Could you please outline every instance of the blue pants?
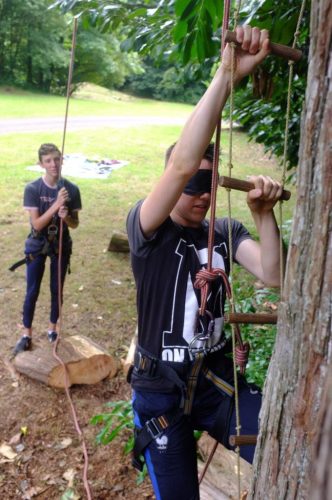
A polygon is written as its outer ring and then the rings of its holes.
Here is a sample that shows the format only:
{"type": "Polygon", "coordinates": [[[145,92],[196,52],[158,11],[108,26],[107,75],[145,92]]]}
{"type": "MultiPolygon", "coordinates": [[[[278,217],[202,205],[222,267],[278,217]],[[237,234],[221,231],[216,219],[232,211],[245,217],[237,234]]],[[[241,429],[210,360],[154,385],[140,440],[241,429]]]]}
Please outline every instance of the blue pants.
{"type": "MultiPolygon", "coordinates": [[[[194,430],[205,430],[220,442],[222,441],[221,436],[228,436],[236,433],[235,409],[232,398],[223,394],[210,382],[201,375],[197,389],[191,415],[182,417],[174,424],[167,428],[161,436],[150,443],[144,454],[149,474],[157,500],[199,500],[198,475],[196,453],[196,442],[194,436],[194,430]],[[223,415],[223,410],[230,413],[227,416],[223,415]],[[225,396],[231,403],[230,405],[225,400],[225,396]]],[[[135,426],[141,428],[147,420],[161,415],[179,406],[180,398],[177,394],[164,394],[148,392],[135,391],[133,401],[135,426]]],[[[241,434],[258,434],[258,416],[261,404],[261,394],[256,387],[250,386],[243,381],[240,385],[239,392],[239,398],[241,429],[241,434]]],[[[242,446],[240,451],[241,457],[252,463],[255,446],[242,446]]]]}
{"type": "MultiPolygon", "coordinates": [[[[26,277],[27,285],[26,294],[23,307],[23,324],[25,328],[31,328],[33,320],[36,304],[40,291],[40,287],[44,273],[45,267],[46,255],[39,255],[33,260],[28,262],[26,268],[26,277]]],[[[51,302],[50,322],[56,324],[59,316],[58,291],[58,255],[54,254],[50,256],[50,280],[51,302]]],[[[61,304],[62,302],[62,290],[69,262],[69,254],[63,254],[61,260],[61,304]]]]}

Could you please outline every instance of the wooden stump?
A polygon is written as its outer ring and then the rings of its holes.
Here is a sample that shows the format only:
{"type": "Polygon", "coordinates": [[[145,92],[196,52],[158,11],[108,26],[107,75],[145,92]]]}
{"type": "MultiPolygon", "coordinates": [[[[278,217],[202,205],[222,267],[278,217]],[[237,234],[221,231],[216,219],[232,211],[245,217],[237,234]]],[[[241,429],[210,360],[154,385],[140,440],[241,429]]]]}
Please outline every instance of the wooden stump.
{"type": "MultiPolygon", "coordinates": [[[[200,486],[200,496],[201,500],[223,500],[238,499],[237,456],[235,452],[228,450],[220,444],[219,444],[214,455],[203,480],[200,486]]],[[[240,458],[241,497],[249,489],[252,473],[252,465],[240,458]]],[[[215,441],[205,432],[199,440],[198,445],[199,452],[202,457],[206,461],[213,446],[215,441]]],[[[198,464],[200,472],[203,469],[205,461],[199,460],[198,464]]]]}
{"type": "Polygon", "coordinates": [[[57,354],[65,365],[66,369],[53,355],[53,346],[51,345],[42,348],[38,347],[30,351],[26,351],[18,354],[14,360],[15,368],[21,373],[55,388],[65,388],[66,384],[66,380],[65,376],[67,371],[68,383],[69,387],[74,384],[93,384],[102,380],[107,377],[114,377],[117,373],[120,367],[119,362],[109,354],[104,349],[87,337],[81,336],[71,336],[64,339],[61,338],[57,347],[57,354]]]}
{"type": "Polygon", "coordinates": [[[134,336],[132,337],[131,344],[130,344],[127,356],[125,360],[122,360],[122,367],[125,374],[125,376],[127,376],[130,366],[134,364],[134,359],[135,351],[138,339],[138,331],[136,326],[136,330],[134,336]]]}
{"type": "Polygon", "coordinates": [[[127,234],[122,232],[116,232],[114,231],[113,233],[108,247],[108,251],[126,253],[130,252],[129,251],[129,244],[127,234]]]}

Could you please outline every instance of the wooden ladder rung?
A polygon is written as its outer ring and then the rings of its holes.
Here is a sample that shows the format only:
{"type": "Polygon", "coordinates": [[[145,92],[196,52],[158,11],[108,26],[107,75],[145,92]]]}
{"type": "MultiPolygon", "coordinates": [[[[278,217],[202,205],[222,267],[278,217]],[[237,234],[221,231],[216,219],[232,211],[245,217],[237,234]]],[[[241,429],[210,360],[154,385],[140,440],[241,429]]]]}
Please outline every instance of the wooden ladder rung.
{"type": "MultiPolygon", "coordinates": [[[[300,50],[284,45],[272,42],[270,42],[270,50],[272,54],[279,56],[292,61],[296,62],[300,60],[302,56],[302,52],[300,50]]],[[[237,41],[236,37],[236,33],[231,31],[227,30],[225,34],[225,41],[230,43],[231,41],[237,45],[241,45],[237,41]]]]}
{"type": "MultiPolygon", "coordinates": [[[[239,179],[231,177],[224,176],[220,176],[219,181],[219,185],[226,188],[242,191],[247,192],[253,189],[255,189],[255,185],[253,183],[239,179]]],[[[280,200],[286,201],[290,199],[291,195],[291,191],[283,190],[281,195],[280,200]]]]}
{"type": "Polygon", "coordinates": [[[224,315],[225,323],[233,324],[231,323],[241,324],[239,323],[248,324],[277,324],[277,314],[273,313],[228,313],[224,315]]]}
{"type": "Polygon", "coordinates": [[[234,435],[230,435],[229,438],[229,442],[230,446],[252,445],[256,445],[257,441],[257,435],[238,435],[240,436],[234,435]]]}

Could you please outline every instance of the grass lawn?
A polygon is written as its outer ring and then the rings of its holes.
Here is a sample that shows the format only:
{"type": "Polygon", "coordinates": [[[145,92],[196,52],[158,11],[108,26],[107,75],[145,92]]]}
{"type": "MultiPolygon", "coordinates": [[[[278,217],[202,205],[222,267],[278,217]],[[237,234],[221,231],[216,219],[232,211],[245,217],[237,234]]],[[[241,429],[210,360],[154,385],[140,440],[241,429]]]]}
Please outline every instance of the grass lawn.
{"type": "MultiPolygon", "coordinates": [[[[163,102],[146,99],[140,99],[118,92],[112,91],[90,84],[79,89],[70,100],[70,104],[69,111],[71,116],[124,116],[128,115],[137,116],[144,115],[186,116],[191,108],[189,105],[176,103],[167,103],[168,112],[163,102]]],[[[64,116],[66,105],[66,99],[63,97],[24,91],[18,91],[9,87],[0,87],[0,118],[23,118],[60,116],[64,116]]]]}
{"type": "MultiPolygon", "coordinates": [[[[128,255],[109,253],[107,249],[112,231],[125,230],[125,221],[129,208],[149,191],[163,170],[163,155],[166,148],[179,137],[180,126],[145,126],[122,128],[103,128],[67,133],[65,153],[81,153],[89,158],[104,157],[129,161],[128,166],[113,172],[107,180],[69,178],[80,186],[83,204],[79,228],[72,232],[74,243],[72,266],[73,273],[68,277],[65,289],[64,328],[70,333],[78,331],[103,342],[112,351],[118,353],[125,350],[134,331],[136,322],[135,291],[128,255]]],[[[0,135],[0,194],[2,201],[0,211],[0,231],[3,250],[0,257],[1,271],[0,299],[6,304],[5,321],[2,326],[14,330],[13,335],[20,335],[15,325],[20,321],[25,282],[23,267],[13,274],[6,270],[16,260],[22,258],[23,242],[29,230],[28,219],[22,208],[22,197],[25,184],[38,177],[38,173],[26,170],[26,166],[36,163],[37,149],[42,142],[54,142],[61,146],[62,132],[45,131],[36,133],[0,135]]],[[[153,115],[163,117],[188,116],[192,108],[186,105],[137,99],[116,93],[104,95],[95,90],[92,97],[85,88],[84,99],[71,99],[69,111],[72,116],[105,115],[153,115]]],[[[1,89],[0,94],[0,112],[2,118],[50,117],[64,115],[65,98],[23,92],[15,93],[1,89]]],[[[236,131],[234,135],[233,176],[245,179],[247,175],[262,173],[280,179],[281,172],[276,162],[265,155],[260,145],[248,143],[245,133],[236,131]]],[[[232,196],[232,216],[239,219],[252,231],[253,226],[245,201],[245,194],[234,192],[232,196]]],[[[42,285],[42,293],[37,306],[36,319],[36,328],[44,328],[47,323],[48,305],[48,285],[46,277],[42,285]]],[[[240,273],[241,290],[249,290],[248,297],[242,296],[242,302],[251,299],[253,281],[240,273]]],[[[218,215],[227,215],[225,192],[220,189],[218,193],[218,215]]],[[[286,220],[291,218],[295,199],[294,193],[291,201],[284,205],[286,220]]],[[[222,134],[222,148],[227,151],[227,132],[222,134]]],[[[221,171],[227,175],[226,167],[221,164],[221,171]]],[[[227,165],[227,154],[221,161],[227,165]]]]}

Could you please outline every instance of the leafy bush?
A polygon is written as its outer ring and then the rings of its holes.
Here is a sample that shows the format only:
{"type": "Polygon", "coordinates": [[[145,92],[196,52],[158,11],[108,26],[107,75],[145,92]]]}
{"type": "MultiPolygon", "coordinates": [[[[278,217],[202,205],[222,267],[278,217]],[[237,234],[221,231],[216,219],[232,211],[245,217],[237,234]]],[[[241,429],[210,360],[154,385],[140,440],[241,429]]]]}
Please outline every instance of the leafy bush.
{"type": "MultiPolygon", "coordinates": [[[[254,325],[245,324],[240,326],[242,336],[244,341],[248,341],[250,345],[250,352],[249,361],[246,370],[246,377],[248,381],[262,387],[265,380],[275,341],[276,331],[276,325],[254,325]]],[[[265,288],[257,290],[245,280],[237,280],[234,286],[234,295],[236,303],[236,311],[244,313],[269,312],[276,310],[279,299],[279,293],[273,289],[265,288]]],[[[231,336],[231,325],[226,325],[225,329],[226,335],[231,336]]],[[[229,306],[227,302],[225,309],[228,310],[229,306]]]]}
{"type": "MultiPolygon", "coordinates": [[[[167,101],[181,102],[186,103],[195,104],[199,99],[205,90],[205,85],[201,79],[197,80],[193,79],[196,69],[195,67],[182,67],[178,65],[170,65],[170,63],[158,65],[153,60],[146,58],[143,65],[143,73],[129,76],[122,88],[123,91],[128,92],[134,95],[144,97],[167,101]]],[[[209,75],[209,66],[204,69],[200,69],[208,79],[209,75]]]]}
{"type": "MultiPolygon", "coordinates": [[[[120,400],[115,402],[110,402],[106,404],[106,407],[111,408],[110,412],[97,415],[91,419],[90,423],[94,425],[103,425],[101,431],[97,434],[96,439],[98,444],[106,445],[113,441],[118,435],[125,436],[126,440],[124,446],[124,453],[128,454],[133,450],[134,442],[134,419],[131,401],[120,400]]],[[[142,472],[138,472],[137,483],[141,484],[145,477],[147,472],[145,464],[142,472]]]]}
{"type": "MultiPolygon", "coordinates": [[[[232,118],[239,123],[248,134],[249,138],[263,144],[265,151],[278,157],[282,162],[284,150],[285,127],[287,99],[287,93],[285,90],[285,82],[284,80],[287,75],[286,69],[283,75],[271,77],[271,86],[273,87],[269,96],[257,96],[253,87],[247,85],[246,87],[238,90],[235,94],[235,110],[232,118]]],[[[289,169],[298,165],[298,147],[300,140],[300,119],[304,98],[306,85],[306,81],[297,77],[293,82],[292,87],[290,116],[288,134],[288,149],[286,157],[286,163],[289,169]]]]}

